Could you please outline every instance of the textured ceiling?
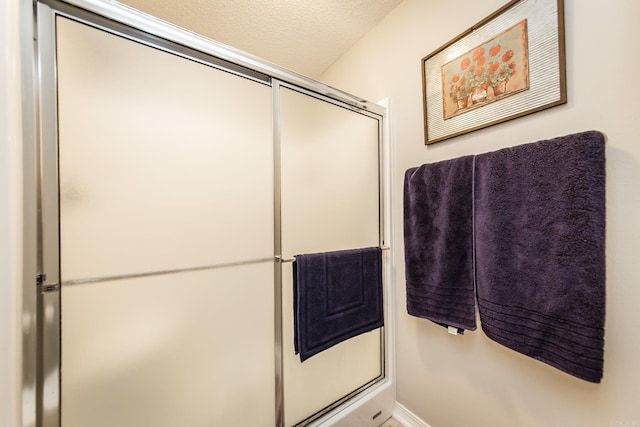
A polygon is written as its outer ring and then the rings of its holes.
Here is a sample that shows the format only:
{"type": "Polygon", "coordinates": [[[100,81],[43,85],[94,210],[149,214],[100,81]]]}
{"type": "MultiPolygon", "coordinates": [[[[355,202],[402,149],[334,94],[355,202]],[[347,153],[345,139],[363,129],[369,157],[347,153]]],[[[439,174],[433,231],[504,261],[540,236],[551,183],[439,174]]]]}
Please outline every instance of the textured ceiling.
{"type": "Polygon", "coordinates": [[[317,77],[332,64],[370,29],[403,0],[119,0],[122,3],[204,36],[254,55],[295,72],[311,77],[317,77]]]}

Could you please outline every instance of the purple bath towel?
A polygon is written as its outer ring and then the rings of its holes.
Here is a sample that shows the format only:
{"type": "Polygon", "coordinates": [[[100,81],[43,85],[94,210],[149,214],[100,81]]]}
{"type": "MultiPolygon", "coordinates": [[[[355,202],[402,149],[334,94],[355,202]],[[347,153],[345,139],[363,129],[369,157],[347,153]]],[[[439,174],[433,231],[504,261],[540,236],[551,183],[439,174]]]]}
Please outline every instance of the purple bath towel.
{"type": "Polygon", "coordinates": [[[427,319],[444,326],[454,326],[460,330],[476,330],[475,300],[473,269],[473,156],[459,158],[420,166],[406,171],[404,181],[404,226],[406,297],[408,314],[427,319]]]}
{"type": "Polygon", "coordinates": [[[294,346],[302,361],[345,340],[383,326],[382,273],[382,262],[381,247],[373,247],[312,254],[296,255],[294,265],[294,346]]]}
{"type": "Polygon", "coordinates": [[[493,340],[523,354],[544,362],[576,377],[592,382],[600,382],[603,366],[605,299],[605,189],[604,137],[600,132],[591,131],[477,155],[475,167],[475,212],[477,295],[482,330],[493,340]]]}

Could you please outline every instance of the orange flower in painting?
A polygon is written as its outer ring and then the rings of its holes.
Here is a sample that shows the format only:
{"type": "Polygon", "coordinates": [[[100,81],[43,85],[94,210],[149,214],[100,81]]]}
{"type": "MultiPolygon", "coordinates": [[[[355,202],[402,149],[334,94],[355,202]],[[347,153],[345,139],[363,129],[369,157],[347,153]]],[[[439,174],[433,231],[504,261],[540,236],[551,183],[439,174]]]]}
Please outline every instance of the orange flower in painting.
{"type": "Polygon", "coordinates": [[[501,49],[501,45],[500,44],[496,44],[490,48],[489,53],[490,56],[495,56],[499,53],[501,49]]]}
{"type": "Polygon", "coordinates": [[[481,87],[484,91],[485,90],[489,87],[490,83],[490,80],[486,80],[482,85],[481,87]]]}
{"type": "Polygon", "coordinates": [[[505,52],[502,57],[502,61],[505,62],[509,61],[513,56],[514,52],[510,49],[505,52]]]}
{"type": "Polygon", "coordinates": [[[468,68],[470,64],[471,61],[470,60],[468,57],[465,57],[461,62],[460,66],[461,70],[464,70],[468,68]]]}
{"type": "Polygon", "coordinates": [[[498,69],[500,64],[497,62],[491,62],[489,65],[488,71],[491,75],[492,74],[498,69]]]}
{"type": "Polygon", "coordinates": [[[485,57],[487,56],[484,56],[480,57],[477,61],[477,65],[479,66],[483,66],[485,63],[487,58],[485,57]]]}
{"type": "Polygon", "coordinates": [[[512,61],[512,62],[508,64],[508,67],[512,69],[513,70],[515,70],[516,66],[516,63],[512,61]]]}
{"type": "Polygon", "coordinates": [[[474,61],[478,61],[478,59],[484,55],[485,49],[482,47],[478,47],[474,52],[472,58],[474,61]]]}
{"type": "Polygon", "coordinates": [[[473,65],[469,67],[469,72],[473,73],[474,72],[476,67],[474,66],[476,65],[473,65]]]}
{"type": "Polygon", "coordinates": [[[458,74],[455,74],[452,78],[452,82],[455,83],[459,81],[460,77],[458,74]]]}
{"type": "Polygon", "coordinates": [[[481,75],[484,71],[484,67],[478,67],[475,71],[474,75],[477,77],[481,75]]]}

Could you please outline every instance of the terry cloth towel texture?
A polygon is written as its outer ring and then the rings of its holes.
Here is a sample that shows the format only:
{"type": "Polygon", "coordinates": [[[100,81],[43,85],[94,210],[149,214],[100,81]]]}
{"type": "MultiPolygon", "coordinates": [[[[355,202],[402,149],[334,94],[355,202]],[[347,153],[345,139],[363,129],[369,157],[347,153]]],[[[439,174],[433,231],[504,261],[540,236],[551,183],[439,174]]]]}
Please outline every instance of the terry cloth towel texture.
{"type": "Polygon", "coordinates": [[[473,156],[467,156],[450,160],[424,165],[406,170],[404,180],[404,227],[406,296],[408,314],[430,320],[440,325],[472,330],[476,330],[475,297],[473,267],[473,156]]]}
{"type": "Polygon", "coordinates": [[[345,340],[383,326],[382,281],[382,257],[381,248],[373,247],[321,253],[296,255],[294,265],[294,343],[296,352],[302,361],[345,340]]]}
{"type": "Polygon", "coordinates": [[[574,376],[592,382],[600,382],[603,366],[605,303],[605,176],[604,137],[600,132],[591,131],[477,155],[475,165],[475,214],[477,297],[482,329],[491,339],[516,351],[546,363],[574,376]]]}

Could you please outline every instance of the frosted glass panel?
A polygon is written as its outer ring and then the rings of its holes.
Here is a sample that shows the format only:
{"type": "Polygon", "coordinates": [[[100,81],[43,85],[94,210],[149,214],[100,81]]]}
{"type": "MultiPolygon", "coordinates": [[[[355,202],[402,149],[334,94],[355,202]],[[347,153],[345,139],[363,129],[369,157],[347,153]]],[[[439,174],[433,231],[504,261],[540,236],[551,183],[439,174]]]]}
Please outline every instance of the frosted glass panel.
{"type": "Polygon", "coordinates": [[[62,290],[62,427],[152,427],[273,426],[275,417],[273,319],[273,263],[262,264],[94,284],[66,286],[62,290]]]}
{"type": "Polygon", "coordinates": [[[250,259],[273,257],[273,178],[271,107],[271,87],[170,54],[64,18],[58,18],[57,26],[60,156],[60,190],[62,269],[68,280],[208,265],[250,259]]]}
{"type": "Polygon", "coordinates": [[[285,255],[372,246],[379,245],[379,208],[378,121],[374,119],[283,87],[281,91],[282,199],[282,250],[285,255]]]}
{"type": "MultiPolygon", "coordinates": [[[[379,246],[379,212],[378,121],[374,119],[288,89],[281,90],[282,226],[282,253],[286,258],[298,254],[374,246],[379,246]]],[[[303,363],[293,353],[292,264],[283,264],[283,314],[285,421],[287,426],[295,424],[379,376],[381,372],[381,331],[377,330],[355,337],[314,356],[303,363]]]]}

